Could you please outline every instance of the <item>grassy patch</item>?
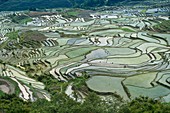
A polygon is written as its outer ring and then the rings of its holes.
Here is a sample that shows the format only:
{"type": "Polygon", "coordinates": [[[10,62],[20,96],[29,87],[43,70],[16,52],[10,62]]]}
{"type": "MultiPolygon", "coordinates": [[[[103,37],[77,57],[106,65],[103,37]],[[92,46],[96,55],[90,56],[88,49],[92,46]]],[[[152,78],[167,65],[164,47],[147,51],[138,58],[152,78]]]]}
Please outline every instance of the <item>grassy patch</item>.
{"type": "Polygon", "coordinates": [[[32,18],[28,17],[30,16],[22,15],[14,15],[16,14],[9,16],[12,20],[12,22],[20,24],[26,24],[28,22],[32,21],[32,18]]]}
{"type": "Polygon", "coordinates": [[[0,97],[4,96],[6,94],[4,92],[0,90],[0,97]]]}
{"type": "Polygon", "coordinates": [[[144,9],[140,12],[142,13],[146,13],[147,9],[144,9]]]}
{"type": "Polygon", "coordinates": [[[167,21],[161,21],[163,22],[154,26],[154,29],[159,32],[166,32],[170,31],[170,20],[165,20],[167,21]]]}
{"type": "Polygon", "coordinates": [[[134,31],[128,28],[122,28],[120,29],[126,32],[134,32],[134,31]]]}
{"type": "Polygon", "coordinates": [[[79,10],[67,10],[66,12],[62,12],[63,17],[70,18],[77,18],[80,13],[79,10]]]}
{"type": "Polygon", "coordinates": [[[31,22],[32,20],[32,18],[25,18],[27,19],[23,19],[19,22],[22,24],[26,24],[27,22],[31,22]]]}
{"type": "Polygon", "coordinates": [[[14,32],[7,33],[6,36],[10,38],[8,39],[15,39],[19,38],[18,31],[14,31],[14,32]]]}
{"type": "Polygon", "coordinates": [[[69,15],[72,16],[76,16],[80,13],[76,11],[70,11],[66,13],[69,15]]]}

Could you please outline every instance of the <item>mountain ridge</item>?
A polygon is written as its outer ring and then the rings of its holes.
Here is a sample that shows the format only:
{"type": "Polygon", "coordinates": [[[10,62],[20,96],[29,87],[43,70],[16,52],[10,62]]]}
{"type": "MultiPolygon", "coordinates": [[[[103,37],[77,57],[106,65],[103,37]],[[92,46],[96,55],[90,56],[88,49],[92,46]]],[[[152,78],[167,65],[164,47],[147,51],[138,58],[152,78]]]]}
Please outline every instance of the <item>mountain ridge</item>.
{"type": "MultiPolygon", "coordinates": [[[[115,5],[113,4],[118,3],[124,1],[130,1],[128,0],[0,0],[0,11],[22,10],[27,10],[33,8],[61,8],[68,7],[66,8],[75,7],[85,8],[88,7],[98,7],[106,5],[115,5]]],[[[135,0],[136,1],[143,1],[141,0],[135,0]]],[[[133,0],[131,0],[131,1],[135,1],[133,0]]]]}

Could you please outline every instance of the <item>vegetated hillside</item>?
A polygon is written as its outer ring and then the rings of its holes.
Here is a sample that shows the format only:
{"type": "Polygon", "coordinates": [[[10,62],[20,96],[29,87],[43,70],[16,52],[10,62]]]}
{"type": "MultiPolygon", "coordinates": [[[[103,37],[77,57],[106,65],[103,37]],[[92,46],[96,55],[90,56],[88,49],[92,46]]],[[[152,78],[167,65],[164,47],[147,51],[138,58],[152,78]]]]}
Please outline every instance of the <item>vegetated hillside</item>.
{"type": "Polygon", "coordinates": [[[166,20],[166,21],[161,22],[163,23],[159,23],[159,24],[154,26],[154,29],[159,32],[170,32],[170,20],[166,20]]]}
{"type": "Polygon", "coordinates": [[[135,99],[130,102],[125,102],[112,98],[105,100],[100,99],[95,93],[92,93],[88,95],[83,103],[77,102],[60,93],[56,94],[55,92],[55,96],[54,96],[52,101],[48,101],[43,99],[39,99],[33,103],[26,101],[24,101],[14,95],[5,95],[0,97],[0,113],[169,113],[170,108],[169,103],[165,104],[160,102],[156,100],[151,99],[147,97],[140,97],[135,99]]]}
{"type": "Polygon", "coordinates": [[[1,0],[0,3],[0,11],[7,10],[25,10],[33,8],[50,8],[65,7],[71,7],[71,3],[67,0],[1,0]]]}
{"type": "Polygon", "coordinates": [[[73,5],[75,7],[96,7],[106,5],[113,5],[118,2],[124,1],[126,0],[70,0],[70,1],[73,5]]]}
{"type": "MultiPolygon", "coordinates": [[[[114,5],[116,3],[121,2],[126,0],[124,0],[0,0],[0,11],[7,10],[25,10],[35,8],[51,8],[68,7],[79,7],[83,8],[90,7],[95,7],[107,5],[109,6],[110,5],[114,5]]],[[[128,1],[142,1],[140,0],[127,0],[128,1]]]]}

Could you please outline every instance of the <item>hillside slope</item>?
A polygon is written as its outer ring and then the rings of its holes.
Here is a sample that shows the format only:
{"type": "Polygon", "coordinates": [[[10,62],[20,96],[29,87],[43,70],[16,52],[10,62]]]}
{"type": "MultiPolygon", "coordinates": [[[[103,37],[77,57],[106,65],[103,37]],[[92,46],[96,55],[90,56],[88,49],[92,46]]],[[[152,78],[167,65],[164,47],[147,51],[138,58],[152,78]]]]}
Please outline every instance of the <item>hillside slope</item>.
{"type": "Polygon", "coordinates": [[[25,10],[33,8],[51,8],[68,7],[79,7],[83,8],[90,7],[95,7],[107,5],[109,6],[110,5],[115,5],[113,4],[118,3],[124,1],[144,1],[142,0],[0,0],[0,11],[9,10],[25,10]]]}
{"type": "Polygon", "coordinates": [[[67,0],[1,0],[0,3],[0,11],[7,10],[26,10],[32,8],[48,8],[63,7],[71,7],[71,3],[67,0]]]}

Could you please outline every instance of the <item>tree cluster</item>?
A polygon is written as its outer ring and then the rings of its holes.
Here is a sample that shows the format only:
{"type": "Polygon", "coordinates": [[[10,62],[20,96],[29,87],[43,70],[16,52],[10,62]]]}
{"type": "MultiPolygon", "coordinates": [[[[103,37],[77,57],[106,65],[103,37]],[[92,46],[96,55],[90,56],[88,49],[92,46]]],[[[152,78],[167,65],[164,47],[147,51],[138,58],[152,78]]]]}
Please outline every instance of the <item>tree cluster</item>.
{"type": "Polygon", "coordinates": [[[108,6],[114,5],[114,4],[122,1],[124,0],[70,0],[74,7],[79,7],[83,8],[92,7],[98,7],[107,5],[108,6]]]}
{"type": "Polygon", "coordinates": [[[62,94],[58,93],[53,96],[51,101],[48,101],[44,99],[39,99],[33,103],[24,101],[14,95],[7,95],[0,97],[0,113],[169,113],[170,109],[170,105],[168,104],[164,104],[158,101],[145,97],[140,97],[135,99],[130,102],[123,102],[113,99],[115,98],[111,98],[103,100],[94,93],[89,94],[85,99],[84,103],[77,102],[71,99],[64,94],[62,94]]]}

